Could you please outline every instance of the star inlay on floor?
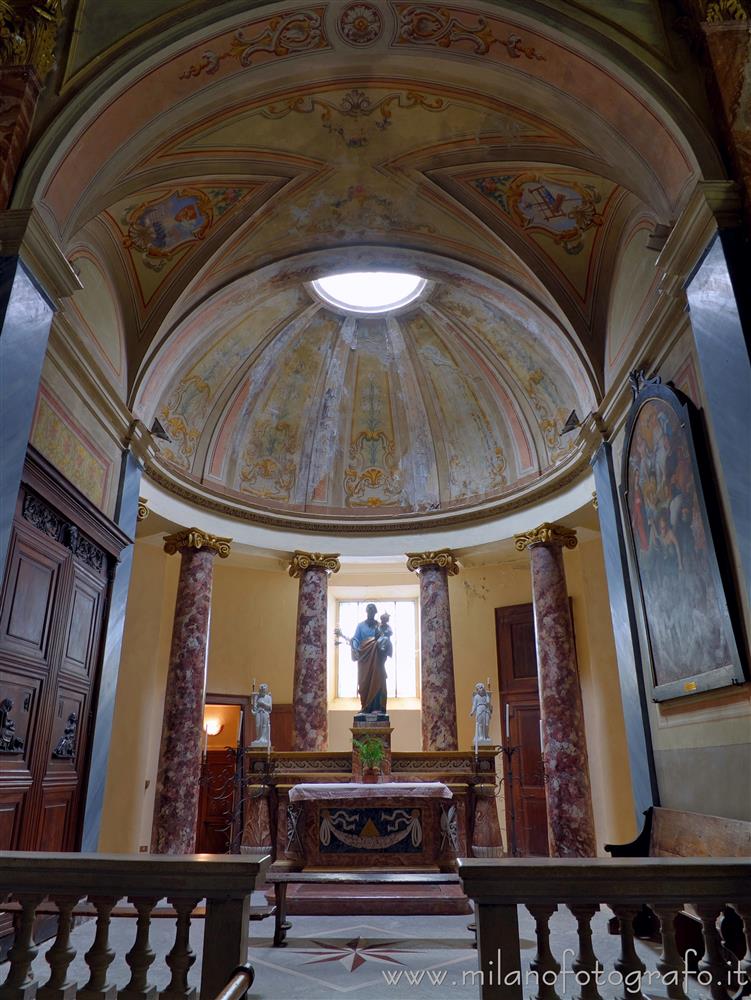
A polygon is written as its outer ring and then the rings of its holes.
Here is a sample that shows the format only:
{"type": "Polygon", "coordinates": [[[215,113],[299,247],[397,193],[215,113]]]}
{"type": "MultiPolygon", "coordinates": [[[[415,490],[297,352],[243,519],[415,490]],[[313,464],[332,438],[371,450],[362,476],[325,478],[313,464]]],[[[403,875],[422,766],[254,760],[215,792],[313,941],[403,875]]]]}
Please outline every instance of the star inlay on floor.
{"type": "Polygon", "coordinates": [[[415,954],[415,950],[395,947],[400,941],[384,941],[370,944],[358,936],[343,944],[333,941],[313,941],[321,950],[311,950],[303,949],[298,953],[318,956],[300,964],[307,965],[339,961],[349,972],[353,972],[362,965],[369,961],[383,962],[404,965],[395,955],[400,954],[415,954]]]}

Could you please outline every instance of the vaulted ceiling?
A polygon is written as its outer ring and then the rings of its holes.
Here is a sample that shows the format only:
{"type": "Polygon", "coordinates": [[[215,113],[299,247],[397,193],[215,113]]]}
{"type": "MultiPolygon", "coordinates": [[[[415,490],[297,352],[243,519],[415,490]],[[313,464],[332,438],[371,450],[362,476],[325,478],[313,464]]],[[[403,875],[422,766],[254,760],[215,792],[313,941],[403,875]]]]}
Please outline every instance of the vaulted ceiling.
{"type": "Polygon", "coordinates": [[[384,2],[265,5],[183,34],[173,25],[163,44],[119,76],[105,72],[62,111],[29,164],[37,204],[90,283],[69,312],[72,323],[97,342],[136,416],[161,419],[172,440],[161,448],[162,467],[181,481],[259,507],[355,518],[378,508],[395,517],[497,501],[565,467],[569,450],[558,434],[568,412],[593,410],[603,389],[608,311],[618,282],[625,232],[671,224],[699,176],[720,169],[712,144],[694,113],[646,62],[635,72],[633,55],[612,42],[589,46],[549,22],[496,4],[440,5],[384,2]],[[428,294],[407,313],[377,322],[336,315],[312,298],[306,283],[329,267],[343,271],[353,262],[416,270],[432,280],[428,294]],[[102,315],[121,332],[121,344],[102,346],[102,315]]]}

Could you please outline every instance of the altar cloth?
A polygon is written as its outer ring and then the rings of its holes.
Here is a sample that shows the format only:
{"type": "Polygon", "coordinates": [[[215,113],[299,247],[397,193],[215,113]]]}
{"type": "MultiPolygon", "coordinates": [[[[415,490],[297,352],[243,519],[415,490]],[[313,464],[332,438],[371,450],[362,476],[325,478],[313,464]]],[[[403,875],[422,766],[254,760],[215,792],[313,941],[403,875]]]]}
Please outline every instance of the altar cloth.
{"type": "Polygon", "coordinates": [[[289,801],[340,799],[366,799],[370,800],[399,797],[422,798],[438,798],[449,799],[454,797],[448,786],[441,782],[393,782],[369,784],[363,783],[342,782],[338,783],[301,783],[294,786],[289,793],[289,801]]]}

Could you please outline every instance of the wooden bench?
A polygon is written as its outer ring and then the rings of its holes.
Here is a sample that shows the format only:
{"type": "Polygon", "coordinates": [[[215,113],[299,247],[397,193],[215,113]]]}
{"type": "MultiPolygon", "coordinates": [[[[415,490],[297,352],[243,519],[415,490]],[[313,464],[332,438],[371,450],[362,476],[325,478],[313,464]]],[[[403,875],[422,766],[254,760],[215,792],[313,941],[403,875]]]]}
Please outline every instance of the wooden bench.
{"type": "Polygon", "coordinates": [[[643,829],[634,841],[621,845],[605,845],[605,850],[615,857],[751,857],[751,822],[658,807],[651,807],[644,812],[645,820],[643,829]]]}
{"type": "Polygon", "coordinates": [[[270,870],[266,874],[265,881],[275,887],[275,927],[273,947],[283,947],[285,943],[286,933],[291,925],[286,918],[286,893],[289,884],[359,885],[414,885],[427,884],[431,885],[460,884],[459,875],[452,873],[423,872],[415,873],[402,872],[352,871],[311,871],[295,872],[270,870]]]}
{"type": "MultiPolygon", "coordinates": [[[[651,807],[644,812],[645,820],[643,829],[632,842],[619,845],[607,844],[605,848],[613,858],[628,857],[725,857],[730,858],[751,857],[751,822],[659,807],[651,807]]],[[[676,943],[683,957],[692,948],[701,956],[704,947],[700,920],[688,905],[675,917],[676,943]]],[[[727,947],[742,954],[745,946],[741,920],[733,909],[726,909],[721,924],[721,931],[727,947]]],[[[645,906],[634,921],[636,936],[659,940],[659,922],[653,912],[645,906]]],[[[612,932],[619,933],[616,925],[612,932]]]]}

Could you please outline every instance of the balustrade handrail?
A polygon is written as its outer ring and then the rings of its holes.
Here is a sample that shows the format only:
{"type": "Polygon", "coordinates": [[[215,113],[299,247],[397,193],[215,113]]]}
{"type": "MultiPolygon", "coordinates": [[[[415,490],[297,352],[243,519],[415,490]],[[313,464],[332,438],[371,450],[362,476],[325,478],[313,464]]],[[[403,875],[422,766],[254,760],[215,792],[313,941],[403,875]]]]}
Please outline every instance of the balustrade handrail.
{"type": "Polygon", "coordinates": [[[727,858],[548,858],[458,859],[458,871],[468,897],[502,904],[522,904],[546,901],[562,903],[623,901],[641,903],[651,898],[678,903],[712,900],[726,896],[728,900],[751,899],[751,859],[727,858]]]}
{"type": "Polygon", "coordinates": [[[457,868],[465,892],[475,903],[478,944],[480,997],[484,1000],[522,1000],[524,992],[517,908],[522,903],[534,918],[537,950],[526,974],[538,977],[532,993],[540,1000],[559,1000],[558,979],[563,965],[551,951],[549,919],[562,903],[576,919],[579,947],[570,969],[579,977],[577,1000],[602,1000],[598,988],[599,963],[593,946],[591,921],[604,903],[616,916],[622,945],[613,970],[620,978],[620,1000],[643,1000],[642,979],[649,974],[635,947],[633,920],[647,904],[658,919],[662,944],[656,971],[670,1000],[689,1000],[686,991],[687,962],[676,941],[676,917],[689,905],[693,914],[683,919],[699,919],[704,952],[697,951],[699,984],[708,987],[713,1000],[737,1000],[751,991],[751,858],[650,857],[646,858],[550,858],[458,859],[457,868]],[[725,948],[717,923],[730,906],[742,920],[747,952],[740,960],[725,948]]]}
{"type": "Polygon", "coordinates": [[[81,898],[92,893],[134,896],[140,891],[152,896],[157,895],[183,898],[238,899],[247,894],[261,870],[270,859],[267,855],[214,855],[208,854],[172,855],[28,852],[0,852],[0,890],[10,893],[40,890],[46,895],[65,892],[79,892],[81,898]]]}
{"type": "Polygon", "coordinates": [[[190,918],[199,901],[206,900],[201,973],[200,998],[215,999],[247,959],[251,893],[270,860],[269,855],[145,855],[0,852],[0,900],[12,899],[18,906],[14,914],[15,938],[8,955],[10,965],[7,976],[0,987],[0,1000],[18,1000],[18,996],[32,996],[37,983],[31,967],[37,951],[33,938],[35,914],[45,899],[56,905],[58,923],[56,939],[45,956],[51,971],[41,994],[49,998],[73,997],[76,985],[68,980],[69,968],[77,952],[71,941],[73,914],[78,903],[85,897],[96,912],[94,941],[84,957],[89,969],[89,981],[77,990],[79,998],[108,997],[114,992],[107,971],[115,956],[109,937],[110,920],[117,901],[125,897],[133,904],[136,917],[136,938],[125,958],[132,974],[121,995],[148,1000],[155,995],[147,974],[156,957],[149,943],[151,916],[160,901],[166,898],[175,913],[175,943],[165,959],[172,978],[162,997],[171,1000],[194,1000],[196,994],[187,977],[196,957],[190,946],[190,918]]]}

